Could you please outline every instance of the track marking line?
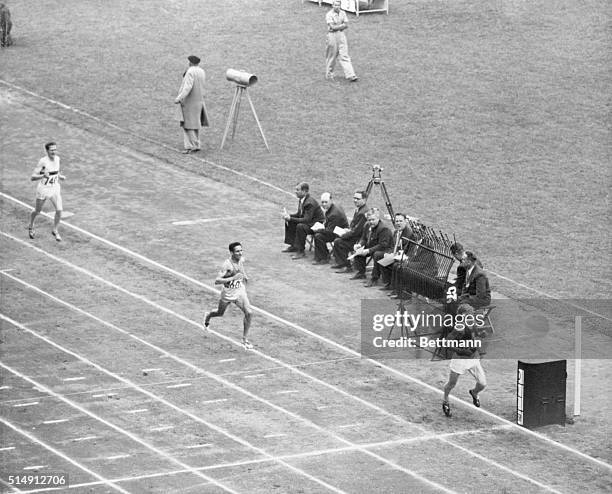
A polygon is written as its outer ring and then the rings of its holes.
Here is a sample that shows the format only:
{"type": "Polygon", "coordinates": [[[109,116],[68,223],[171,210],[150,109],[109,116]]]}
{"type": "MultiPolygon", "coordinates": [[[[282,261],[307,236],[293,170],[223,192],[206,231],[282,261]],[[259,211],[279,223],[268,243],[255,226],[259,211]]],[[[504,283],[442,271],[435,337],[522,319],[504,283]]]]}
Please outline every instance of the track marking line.
{"type": "Polygon", "coordinates": [[[39,404],[39,402],[37,400],[36,402],[22,403],[18,404],[14,404],[13,407],[21,407],[34,406],[39,404]]]}
{"type": "Polygon", "coordinates": [[[72,441],[77,442],[92,440],[97,439],[100,437],[98,436],[93,435],[91,436],[87,436],[73,439],[72,441]]]}
{"type": "Polygon", "coordinates": [[[192,220],[176,221],[172,221],[171,224],[177,226],[187,226],[191,225],[208,223],[218,221],[222,221],[240,219],[245,219],[247,218],[252,219],[252,215],[240,215],[238,216],[233,216],[213,218],[205,218],[192,220]]]}
{"type": "MultiPolygon", "coordinates": [[[[267,457],[273,457],[269,453],[234,434],[160,397],[125,378],[54,342],[48,338],[0,313],[0,319],[4,320],[56,348],[72,356],[138,391],[143,394],[192,419],[232,439],[236,442],[253,450],[267,457]]],[[[32,384],[40,386],[46,393],[72,406],[82,412],[121,433],[172,462],[179,465],[204,479],[209,480],[207,476],[199,474],[196,470],[131,433],[110,422],[60,394],[36,382],[23,374],[0,362],[0,366],[5,369],[32,384]]],[[[332,491],[341,494],[345,494],[345,492],[286,462],[280,462],[280,464],[295,472],[332,491]]],[[[211,482],[220,487],[231,492],[236,492],[212,478],[211,482]]],[[[77,312],[88,314],[80,308],[77,312]]],[[[115,327],[119,331],[125,333],[127,331],[115,327]]],[[[210,374],[202,369],[201,373],[210,374]]],[[[92,315],[96,320],[104,321],[92,315]]],[[[111,325],[107,321],[104,325],[111,325]]]]}
{"type": "Polygon", "coordinates": [[[127,458],[131,456],[132,455],[126,454],[120,454],[118,455],[117,455],[105,457],[106,460],[113,460],[127,458]]]}
{"type": "MultiPolygon", "coordinates": [[[[444,391],[421,380],[387,365],[370,358],[365,358],[358,352],[354,350],[253,305],[253,310],[269,318],[326,343],[342,351],[347,354],[385,370],[403,379],[419,385],[442,397],[444,391]]],[[[450,399],[454,403],[470,409],[474,413],[479,413],[503,423],[512,425],[516,431],[541,440],[583,458],[607,469],[612,470],[612,465],[537,432],[520,426],[483,408],[474,408],[467,402],[451,394],[450,399]]],[[[89,271],[28,243],[23,240],[5,232],[0,232],[4,236],[59,262],[102,282],[103,283],[159,309],[201,329],[202,325],[192,320],[98,276],[89,271]]],[[[129,255],[218,295],[220,291],[193,278],[106,239],[73,225],[65,224],[83,234],[99,241],[129,255]]],[[[291,365],[270,356],[255,348],[251,352],[328,387],[337,389],[340,393],[348,395],[372,408],[377,409],[388,415],[403,419],[378,406],[351,394],[337,387],[308,374],[291,365]]],[[[0,191],[0,196],[6,197],[32,211],[33,207],[0,191]]],[[[240,343],[224,335],[213,330],[208,332],[241,347],[240,343]]],[[[592,313],[604,319],[612,320],[600,314],[592,313]]],[[[13,277],[6,272],[5,276],[13,277]]],[[[578,307],[582,310],[589,311],[582,307],[578,307]]]]}
{"type": "MultiPolygon", "coordinates": [[[[170,358],[212,378],[222,383],[226,382],[217,376],[206,371],[134,335],[128,333],[124,330],[91,314],[9,274],[4,275],[59,303],[96,320],[107,326],[125,334],[160,352],[168,354],[170,358]]],[[[427,429],[410,422],[401,417],[390,412],[381,407],[356,396],[334,385],[321,380],[294,367],[254,349],[260,356],[334,391],[339,394],[348,397],[401,423],[405,423],[429,434],[427,429]]],[[[142,296],[133,293],[82,268],[5,233],[0,233],[40,252],[44,255],[60,262],[101,282],[163,311],[199,328],[201,325],[142,296]]],[[[443,439],[446,443],[510,474],[525,480],[551,492],[559,492],[552,488],[535,480],[500,463],[454,443],[449,440],[443,439]]],[[[518,430],[527,433],[532,434],[571,452],[575,452],[596,463],[600,463],[607,468],[611,468],[609,465],[572,448],[556,442],[527,429],[523,429],[515,424],[495,415],[490,412],[485,412],[503,423],[512,427],[514,431],[518,430]]],[[[238,347],[239,342],[211,329],[210,332],[238,347]]],[[[229,386],[237,389],[244,393],[253,394],[228,382],[229,386]]],[[[429,389],[442,393],[441,391],[427,384],[422,384],[429,389]]],[[[421,381],[406,375],[407,379],[421,383],[421,381]]],[[[453,400],[466,404],[457,398],[450,396],[453,400]]],[[[379,362],[372,361],[376,366],[380,366],[379,362]]],[[[404,374],[395,370],[400,376],[404,374]]],[[[260,399],[255,394],[255,399],[260,399]]],[[[301,416],[299,420],[304,420],[301,416]]]]}
{"type": "Polygon", "coordinates": [[[80,377],[76,377],[68,378],[61,379],[66,382],[77,381],[84,380],[87,378],[83,376],[80,377]]]}
{"type": "Polygon", "coordinates": [[[116,393],[100,393],[102,394],[98,394],[92,395],[93,398],[108,397],[116,396],[118,394],[116,393]]]}
{"type": "Polygon", "coordinates": [[[54,420],[50,420],[44,421],[41,423],[46,424],[55,424],[68,422],[71,419],[58,419],[54,420]]]}
{"type": "Polygon", "coordinates": [[[32,466],[28,466],[23,468],[23,470],[31,470],[42,469],[48,467],[48,465],[36,465],[32,466]]]}
{"type": "Polygon", "coordinates": [[[193,474],[201,478],[210,482],[226,491],[237,494],[236,491],[208,476],[198,471],[169,454],[140,438],[134,434],[114,424],[100,416],[88,410],[82,406],[47,387],[33,380],[12,367],[0,362],[0,367],[29,383],[41,387],[46,393],[63,402],[118,432],[122,434],[160,456],[175,464],[187,469],[193,474]]]}
{"type": "Polygon", "coordinates": [[[195,449],[209,447],[213,446],[213,444],[211,443],[207,443],[203,444],[199,444],[187,446],[182,447],[185,449],[195,449]]]}
{"type": "Polygon", "coordinates": [[[237,359],[233,358],[229,358],[227,359],[222,359],[218,361],[222,363],[234,361],[237,359]]]}
{"type": "Polygon", "coordinates": [[[193,383],[184,383],[180,384],[177,384],[165,386],[168,388],[179,388],[188,387],[193,385],[193,383]]]}
{"type": "Polygon", "coordinates": [[[170,430],[174,428],[174,426],[170,425],[166,425],[168,426],[161,426],[149,429],[152,431],[156,432],[170,430]]]}
{"type": "Polygon", "coordinates": [[[282,390],[275,393],[276,394],[280,395],[281,394],[290,394],[299,393],[299,391],[297,390],[282,390]]]}
{"type": "Polygon", "coordinates": [[[363,424],[357,423],[350,423],[352,424],[338,425],[337,428],[340,429],[349,428],[358,427],[362,425],[363,424]]]}
{"type": "Polygon", "coordinates": [[[139,413],[148,412],[148,409],[144,408],[146,409],[138,409],[126,411],[123,413],[130,414],[135,414],[139,413]]]}
{"type": "Polygon", "coordinates": [[[199,402],[201,404],[208,404],[219,403],[228,401],[228,399],[212,399],[214,400],[210,400],[199,402]]]}
{"type": "Polygon", "coordinates": [[[277,434],[270,434],[262,436],[265,438],[272,438],[285,437],[288,435],[283,433],[279,433],[277,434]]]}
{"type": "Polygon", "coordinates": [[[246,375],[242,376],[243,378],[248,379],[264,377],[266,377],[266,374],[253,374],[249,375],[246,375]]]}
{"type": "Polygon", "coordinates": [[[5,390],[12,389],[12,386],[4,385],[6,386],[2,386],[1,385],[0,390],[5,390]]]}
{"type": "Polygon", "coordinates": [[[16,448],[13,446],[9,446],[11,447],[6,447],[0,448],[0,452],[3,451],[15,450],[14,449],[16,448]]]}
{"type": "Polygon", "coordinates": [[[150,368],[148,369],[142,369],[142,372],[151,372],[164,370],[161,368],[150,368]]]}

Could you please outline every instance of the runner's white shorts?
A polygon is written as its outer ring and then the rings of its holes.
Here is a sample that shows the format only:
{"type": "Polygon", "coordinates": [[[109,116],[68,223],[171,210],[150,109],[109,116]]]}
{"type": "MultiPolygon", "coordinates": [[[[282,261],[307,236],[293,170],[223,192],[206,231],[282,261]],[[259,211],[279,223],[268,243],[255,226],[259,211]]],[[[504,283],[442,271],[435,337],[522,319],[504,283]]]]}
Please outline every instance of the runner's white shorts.
{"type": "Polygon", "coordinates": [[[54,206],[57,211],[62,211],[62,200],[60,191],[56,189],[54,190],[37,189],[36,194],[36,200],[49,200],[54,206]]]}
{"type": "Polygon", "coordinates": [[[480,361],[479,359],[461,359],[453,358],[450,362],[450,370],[458,374],[462,375],[467,372],[473,376],[476,380],[476,381],[486,387],[486,377],[480,361]]]}

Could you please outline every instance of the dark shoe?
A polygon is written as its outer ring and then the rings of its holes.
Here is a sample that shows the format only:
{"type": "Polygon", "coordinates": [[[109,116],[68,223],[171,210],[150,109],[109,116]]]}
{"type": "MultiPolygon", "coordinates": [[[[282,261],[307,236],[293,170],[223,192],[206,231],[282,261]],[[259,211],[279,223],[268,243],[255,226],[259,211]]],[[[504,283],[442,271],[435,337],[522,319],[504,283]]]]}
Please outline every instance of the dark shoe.
{"type": "Polygon", "coordinates": [[[358,81],[358,77],[357,76],[353,76],[349,78],[349,81],[352,82],[356,82],[358,81]]]}
{"type": "Polygon", "coordinates": [[[473,390],[469,390],[469,394],[471,395],[473,402],[473,403],[476,407],[480,407],[480,401],[478,397],[474,394],[473,390]]]}
{"type": "Polygon", "coordinates": [[[298,251],[295,255],[291,256],[291,259],[295,260],[307,257],[304,251],[298,251]]]}
{"type": "Polygon", "coordinates": [[[347,267],[347,265],[345,264],[335,264],[330,267],[332,269],[343,269],[347,267]]]}
{"type": "Polygon", "coordinates": [[[194,153],[198,152],[202,149],[198,148],[194,148],[196,149],[192,149],[191,152],[194,153]]]}
{"type": "Polygon", "coordinates": [[[289,247],[284,249],[280,252],[287,253],[297,252],[297,248],[296,250],[295,248],[291,246],[289,247]]]}
{"type": "Polygon", "coordinates": [[[189,154],[193,151],[190,149],[186,149],[181,152],[183,154],[189,154]]]}
{"type": "Polygon", "coordinates": [[[34,228],[28,228],[28,232],[30,240],[35,238],[35,232],[34,228]]]}
{"type": "Polygon", "coordinates": [[[323,260],[316,260],[311,263],[314,265],[319,265],[328,264],[329,262],[329,260],[325,259],[321,259],[323,260]]]}
{"type": "Polygon", "coordinates": [[[351,280],[366,279],[366,277],[365,273],[359,272],[358,272],[350,278],[351,280]]]}
{"type": "Polygon", "coordinates": [[[443,408],[444,413],[447,417],[451,417],[452,415],[451,409],[450,408],[450,404],[446,401],[444,401],[442,405],[442,410],[443,408]]]}
{"type": "Polygon", "coordinates": [[[54,237],[56,241],[61,242],[62,240],[61,236],[60,235],[57,231],[53,231],[51,232],[54,237]]]}
{"type": "Polygon", "coordinates": [[[337,273],[349,273],[353,272],[353,268],[350,266],[348,266],[345,268],[337,271],[337,273]]]}
{"type": "Polygon", "coordinates": [[[368,281],[363,285],[366,287],[370,287],[377,286],[378,282],[378,280],[376,280],[372,279],[368,281]]]}
{"type": "Polygon", "coordinates": [[[388,291],[392,290],[391,284],[389,283],[386,284],[379,289],[382,291],[388,291]]]}

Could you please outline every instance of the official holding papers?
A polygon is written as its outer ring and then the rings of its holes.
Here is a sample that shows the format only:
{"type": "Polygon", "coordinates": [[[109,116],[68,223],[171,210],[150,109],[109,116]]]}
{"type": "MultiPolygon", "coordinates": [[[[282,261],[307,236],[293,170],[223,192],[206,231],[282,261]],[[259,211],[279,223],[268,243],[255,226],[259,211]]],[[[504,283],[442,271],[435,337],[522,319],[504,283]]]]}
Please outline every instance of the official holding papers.
{"type": "Polygon", "coordinates": [[[329,262],[329,251],[327,244],[332,242],[342,234],[337,232],[339,230],[343,232],[348,229],[348,221],[343,209],[333,203],[331,193],[326,192],[321,195],[321,206],[324,212],[324,224],[317,223],[311,227],[314,232],[315,258],[312,264],[325,264],[329,262]]]}

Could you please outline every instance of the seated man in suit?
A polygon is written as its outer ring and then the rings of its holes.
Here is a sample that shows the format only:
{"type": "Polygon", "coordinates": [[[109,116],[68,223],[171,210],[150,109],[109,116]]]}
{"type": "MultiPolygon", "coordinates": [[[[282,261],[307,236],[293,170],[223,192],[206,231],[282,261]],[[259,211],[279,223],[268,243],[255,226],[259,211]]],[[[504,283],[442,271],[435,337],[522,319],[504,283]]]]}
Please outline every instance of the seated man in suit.
{"type": "Polygon", "coordinates": [[[288,214],[285,209],[282,215],[285,221],[285,235],[284,242],[290,246],[282,251],[296,253],[291,259],[297,259],[305,257],[305,243],[307,235],[313,233],[311,228],[314,223],[324,221],[324,216],[323,211],[317,201],[309,195],[309,185],[303,182],[296,185],[295,190],[296,196],[299,200],[297,212],[293,214],[288,214]]]}
{"type": "Polygon", "coordinates": [[[463,304],[467,304],[476,309],[490,305],[491,301],[491,292],[488,278],[476,256],[472,252],[467,251],[463,260],[463,265],[466,269],[465,282],[460,293],[457,301],[459,305],[463,304]]]}
{"type": "Polygon", "coordinates": [[[331,193],[326,192],[321,195],[321,206],[324,211],[325,218],[324,225],[324,229],[315,232],[314,237],[315,252],[313,265],[329,263],[329,252],[327,246],[327,242],[333,242],[338,236],[334,231],[335,227],[348,228],[348,221],[345,212],[338,206],[333,203],[331,193]]]}
{"type": "MultiPolygon", "coordinates": [[[[393,247],[393,235],[390,228],[380,220],[380,212],[378,208],[372,208],[366,213],[367,223],[367,227],[365,228],[361,238],[354,248],[355,253],[353,259],[353,263],[357,273],[350,279],[366,279],[365,271],[366,271],[367,258],[378,252],[390,252],[393,247]]],[[[368,282],[366,286],[372,286],[372,282],[368,282]]]]}
{"type": "Polygon", "coordinates": [[[340,269],[340,272],[352,272],[352,267],[347,258],[355,243],[359,241],[363,232],[366,221],[365,213],[367,209],[366,200],[367,202],[367,193],[362,190],[356,190],[353,195],[353,200],[356,207],[353,217],[349,225],[349,230],[334,241],[333,253],[336,263],[330,267],[333,269],[340,269]]]}
{"type": "MultiPolygon", "coordinates": [[[[415,241],[417,237],[408,223],[406,215],[402,213],[396,213],[394,221],[395,229],[393,233],[394,237],[394,246],[393,255],[407,253],[411,240],[415,241]]],[[[378,280],[380,276],[384,284],[381,290],[392,290],[391,283],[393,270],[400,263],[396,261],[384,267],[377,262],[384,257],[384,252],[378,252],[373,256],[374,266],[372,273],[372,281],[378,280]]]]}

